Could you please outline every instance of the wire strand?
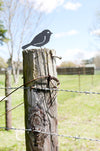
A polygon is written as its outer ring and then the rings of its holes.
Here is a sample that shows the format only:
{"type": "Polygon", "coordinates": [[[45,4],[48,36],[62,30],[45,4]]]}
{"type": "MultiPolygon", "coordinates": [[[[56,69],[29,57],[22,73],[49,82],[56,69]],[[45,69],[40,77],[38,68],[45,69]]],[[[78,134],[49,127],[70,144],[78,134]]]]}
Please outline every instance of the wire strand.
{"type": "Polygon", "coordinates": [[[11,130],[17,130],[21,131],[34,132],[32,133],[37,132],[38,133],[50,135],[62,137],[75,139],[76,141],[76,139],[81,140],[93,141],[100,142],[100,140],[98,139],[89,138],[85,137],[76,136],[66,135],[54,133],[46,132],[37,130],[27,129],[21,128],[23,129],[17,128],[10,128],[4,127],[0,127],[1,131],[2,129],[11,130]]]}
{"type": "Polygon", "coordinates": [[[51,91],[49,90],[57,91],[61,91],[70,92],[79,93],[92,94],[96,94],[100,95],[100,92],[96,92],[86,91],[80,91],[74,90],[64,89],[50,88],[30,88],[36,91],[40,90],[43,91],[41,90],[46,91],[51,91]]]}
{"type": "MultiPolygon", "coordinates": [[[[35,91],[41,90],[42,92],[42,90],[45,91],[51,91],[49,90],[57,91],[61,91],[70,92],[79,93],[92,94],[99,94],[100,96],[100,92],[86,91],[80,91],[76,90],[64,89],[50,88],[38,88],[34,87],[33,89],[31,86],[31,90],[32,89],[35,91]]],[[[0,88],[1,89],[30,89],[30,87],[13,87],[5,88],[7,87],[4,87],[0,88]]],[[[6,95],[5,98],[7,97],[6,95]]],[[[2,101],[1,99],[0,102],[2,101]]],[[[3,99],[4,99],[4,98],[3,97],[3,99]]]]}
{"type": "Polygon", "coordinates": [[[30,84],[30,83],[39,79],[46,78],[50,77],[48,76],[42,76],[38,77],[29,81],[24,84],[22,84],[22,85],[18,87],[10,93],[0,100],[0,102],[4,101],[4,99],[19,89],[28,84],[30,84]]]}

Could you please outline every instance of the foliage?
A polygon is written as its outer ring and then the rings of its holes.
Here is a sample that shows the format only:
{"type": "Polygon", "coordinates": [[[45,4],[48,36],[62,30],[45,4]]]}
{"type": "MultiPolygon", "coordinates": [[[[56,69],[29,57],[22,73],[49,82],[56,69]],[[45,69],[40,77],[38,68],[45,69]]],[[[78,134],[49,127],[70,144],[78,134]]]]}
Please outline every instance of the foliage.
{"type": "Polygon", "coordinates": [[[95,67],[99,67],[100,69],[100,54],[99,54],[97,55],[96,55],[94,59],[94,64],[97,66],[95,67]]]}
{"type": "Polygon", "coordinates": [[[20,58],[21,60],[22,52],[21,54],[22,48],[21,50],[22,45],[23,45],[32,39],[33,37],[34,32],[40,23],[42,17],[41,12],[37,12],[34,8],[35,8],[34,1],[24,0],[3,0],[4,2],[4,6],[3,4],[4,10],[2,13],[2,19],[7,30],[7,37],[10,39],[7,44],[7,50],[9,54],[10,62],[10,66],[12,66],[12,72],[15,84],[16,83],[18,82],[19,70],[20,58]],[[15,67],[14,61],[15,57],[16,55],[17,66],[15,67]]]}
{"type": "MultiPolygon", "coordinates": [[[[3,23],[2,22],[1,20],[0,22],[0,44],[3,44],[3,42],[7,42],[8,40],[5,35],[7,31],[4,27],[3,23]]],[[[0,1],[0,11],[2,11],[2,4],[3,4],[1,0],[0,1]]]]}
{"type": "MultiPolygon", "coordinates": [[[[19,65],[19,69],[22,69],[23,68],[23,64],[20,60],[19,65]]],[[[8,66],[11,66],[11,59],[10,57],[7,61],[8,66]]],[[[13,63],[15,67],[16,69],[17,67],[17,63],[19,62],[13,61],[13,63]]]]}
{"type": "Polygon", "coordinates": [[[65,61],[61,63],[60,66],[61,67],[74,67],[78,66],[74,63],[70,61],[65,61]]]}
{"type": "Polygon", "coordinates": [[[89,64],[93,64],[94,62],[94,57],[86,60],[82,60],[81,63],[81,64],[85,65],[89,64]]]}
{"type": "Polygon", "coordinates": [[[0,58],[0,68],[6,68],[7,66],[7,64],[1,56],[0,58]]]}

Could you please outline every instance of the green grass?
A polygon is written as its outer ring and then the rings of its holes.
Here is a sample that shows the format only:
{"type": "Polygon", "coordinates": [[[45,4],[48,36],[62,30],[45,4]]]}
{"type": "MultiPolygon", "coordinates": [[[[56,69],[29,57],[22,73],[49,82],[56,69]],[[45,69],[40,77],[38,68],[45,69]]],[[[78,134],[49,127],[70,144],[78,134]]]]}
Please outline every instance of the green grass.
{"type": "MultiPolygon", "coordinates": [[[[100,139],[100,123],[99,119],[100,115],[100,104],[99,106],[100,100],[100,95],[92,95],[80,94],[74,93],[60,92],[58,95],[58,119],[59,127],[58,125],[59,132],[60,134],[64,134],[68,135],[84,137],[91,138],[95,138],[100,139]]],[[[78,140],[62,138],[60,136],[59,141],[60,151],[99,151],[100,149],[100,143],[98,142],[92,142],[84,140],[78,140]]],[[[95,75],[94,77],[90,76],[80,76],[80,90],[83,91],[99,91],[100,93],[100,80],[99,82],[100,76],[95,75]]],[[[78,90],[79,90],[78,77],[79,76],[59,76],[59,79],[61,83],[61,87],[65,89],[78,90]]]]}
{"type": "MultiPolygon", "coordinates": [[[[89,94],[91,95],[73,93],[69,92],[59,92],[58,95],[58,130],[59,134],[69,135],[74,136],[78,136],[83,137],[100,139],[100,95],[95,95],[89,94]]],[[[95,91],[100,92],[100,75],[93,75],[95,76],[88,75],[84,75],[80,76],[80,87],[79,84],[79,76],[75,75],[71,75],[67,76],[58,76],[59,79],[61,84],[59,88],[66,89],[74,90],[89,91],[95,91]]],[[[25,141],[24,132],[22,131],[10,131],[0,130],[0,151],[25,151],[25,141]]],[[[69,138],[61,137],[59,137],[59,151],[100,151],[100,142],[94,142],[83,140],[77,140],[69,138]]],[[[20,128],[24,128],[24,107],[23,105],[18,108],[12,111],[12,127],[20,128]]],[[[12,107],[22,102],[23,100],[23,90],[21,89],[12,94],[12,107]]],[[[0,74],[0,87],[4,87],[4,76],[0,74]]],[[[0,115],[5,112],[4,111],[4,102],[0,103],[0,115]]],[[[5,126],[5,118],[3,117],[1,118],[0,119],[0,126],[5,126]]],[[[17,86],[22,84],[23,83],[22,76],[20,76],[20,81],[18,85],[17,86]]],[[[0,90],[0,96],[4,96],[4,90],[0,90]]],[[[16,86],[13,84],[12,82],[12,86],[16,86]]]]}

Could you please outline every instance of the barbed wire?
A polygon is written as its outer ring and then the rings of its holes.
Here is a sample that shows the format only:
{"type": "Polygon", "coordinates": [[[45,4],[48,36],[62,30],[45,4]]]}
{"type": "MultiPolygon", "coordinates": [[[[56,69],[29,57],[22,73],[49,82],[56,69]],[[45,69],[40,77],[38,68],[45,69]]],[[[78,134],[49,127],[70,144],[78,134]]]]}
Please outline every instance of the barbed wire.
{"type": "MultiPolygon", "coordinates": [[[[33,89],[35,91],[52,91],[50,90],[54,91],[58,91],[69,92],[75,93],[88,94],[95,94],[100,95],[100,92],[84,91],[72,90],[67,89],[63,89],[51,88],[43,88],[29,87],[24,87],[22,88],[22,86],[18,87],[12,87],[7,89],[16,89],[1,99],[0,102],[4,101],[6,98],[17,90],[21,88],[22,89],[31,89],[29,88],[33,89]]],[[[4,89],[3,87],[2,89],[4,89]]]]}
{"type": "MultiPolygon", "coordinates": [[[[31,89],[33,89],[35,91],[52,91],[50,90],[56,91],[60,91],[71,92],[75,93],[73,92],[78,93],[92,94],[100,94],[100,93],[96,92],[82,91],[66,90],[63,89],[59,89],[55,88],[57,89],[53,88],[41,88],[31,87],[31,89]]],[[[4,116],[5,114],[15,109],[24,104],[24,102],[23,102],[19,104],[14,107],[6,112],[0,115],[0,117],[4,116]]],[[[30,87],[26,87],[25,89],[30,89],[30,87]]]]}
{"type": "Polygon", "coordinates": [[[63,137],[77,139],[85,140],[92,141],[96,141],[100,142],[100,140],[98,139],[86,138],[87,137],[74,136],[66,135],[54,133],[45,132],[41,131],[34,130],[34,132],[38,132],[43,134],[52,135],[63,137]]]}
{"type": "Polygon", "coordinates": [[[59,91],[70,92],[79,93],[92,94],[96,94],[100,95],[100,92],[96,92],[88,91],[82,91],[74,90],[64,89],[50,88],[40,88],[39,88],[34,87],[30,89],[33,89],[35,91],[39,91],[37,90],[43,91],[41,90],[46,91],[51,91],[49,90],[55,91],[59,91]]]}
{"type": "MultiPolygon", "coordinates": [[[[1,100],[0,101],[1,102],[7,97],[16,91],[16,90],[21,89],[32,89],[34,91],[52,91],[50,90],[55,91],[60,91],[69,92],[78,93],[93,94],[100,94],[100,92],[96,92],[84,91],[70,90],[66,89],[50,88],[43,88],[31,87],[33,86],[29,87],[25,87],[26,85],[38,79],[44,78],[48,78],[50,76],[41,76],[43,77],[39,77],[35,79],[30,80],[30,81],[25,84],[22,85],[18,87],[4,87],[0,88],[1,89],[16,89],[10,93],[1,100]]],[[[94,139],[85,137],[75,136],[66,135],[54,133],[47,132],[41,131],[30,129],[26,129],[14,128],[0,127],[0,129],[13,130],[17,130],[31,132],[35,132],[44,134],[58,136],[62,137],[71,138],[76,140],[76,139],[80,140],[79,139],[81,140],[94,141],[100,142],[100,140],[98,139],[94,139]]],[[[22,105],[24,102],[23,102],[19,104],[13,108],[9,110],[5,113],[4,112],[1,116],[0,114],[0,117],[6,114],[6,113],[11,111],[12,110],[13,110],[18,107],[22,105]]],[[[41,84],[42,86],[42,83],[41,84]]]]}
{"type": "Polygon", "coordinates": [[[32,131],[32,129],[28,129],[20,128],[15,128],[11,127],[13,128],[4,127],[0,127],[1,131],[2,129],[9,130],[13,130],[26,131],[32,131]]]}
{"type": "Polygon", "coordinates": [[[48,77],[56,79],[58,82],[59,84],[59,80],[55,77],[52,77],[49,75],[46,76],[41,76],[31,80],[21,85],[14,90],[10,93],[5,96],[5,97],[0,100],[0,102],[4,101],[4,99],[19,89],[37,80],[45,78],[50,78],[48,77]]]}
{"type": "MultiPolygon", "coordinates": [[[[34,90],[35,91],[42,90],[40,91],[44,90],[42,91],[48,91],[52,90],[55,91],[59,91],[72,92],[79,93],[92,94],[100,94],[100,92],[86,91],[80,91],[76,90],[64,89],[50,88],[43,88],[29,87],[1,87],[0,89],[18,89],[16,88],[21,89],[30,89],[30,88],[34,90]]],[[[42,83],[41,84],[42,86],[42,83]]],[[[5,95],[5,97],[6,97],[6,96],[5,95]]],[[[0,101],[1,101],[1,100],[0,99],[0,101]]]]}
{"type": "Polygon", "coordinates": [[[100,142],[100,140],[98,139],[89,138],[85,137],[76,136],[66,135],[54,133],[46,132],[37,130],[27,129],[21,128],[23,129],[17,128],[10,128],[4,127],[0,127],[1,131],[2,129],[11,130],[19,131],[17,130],[21,131],[34,132],[32,133],[37,132],[38,133],[50,135],[62,137],[75,139],[76,141],[76,139],[81,140],[93,141],[100,142]]]}

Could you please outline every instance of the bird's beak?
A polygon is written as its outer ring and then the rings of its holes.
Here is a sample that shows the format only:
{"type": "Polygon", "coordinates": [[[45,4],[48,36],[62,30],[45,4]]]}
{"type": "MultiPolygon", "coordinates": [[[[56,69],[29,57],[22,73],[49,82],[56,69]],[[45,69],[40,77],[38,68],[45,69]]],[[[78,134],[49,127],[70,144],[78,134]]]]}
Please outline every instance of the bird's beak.
{"type": "Polygon", "coordinates": [[[53,34],[52,31],[51,34],[53,34]]]}

